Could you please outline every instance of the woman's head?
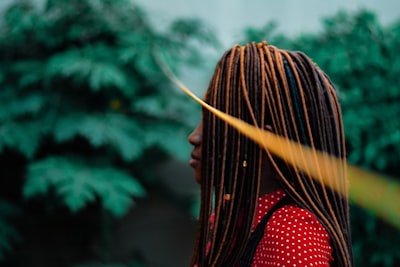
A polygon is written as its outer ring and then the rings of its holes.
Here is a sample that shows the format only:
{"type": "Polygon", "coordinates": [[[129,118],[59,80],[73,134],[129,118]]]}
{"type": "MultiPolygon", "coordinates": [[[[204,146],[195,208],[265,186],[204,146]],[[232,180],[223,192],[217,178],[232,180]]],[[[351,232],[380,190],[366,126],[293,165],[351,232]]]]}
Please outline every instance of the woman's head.
{"type": "MultiPolygon", "coordinates": [[[[198,239],[192,261],[204,266],[220,266],[224,264],[231,266],[237,262],[244,249],[253,223],[254,213],[261,186],[274,179],[297,204],[313,212],[325,226],[330,234],[338,264],[346,265],[351,256],[349,245],[349,234],[347,196],[341,195],[319,183],[314,177],[310,177],[266,151],[205,109],[201,126],[201,141],[191,156],[199,158],[196,171],[197,180],[201,181],[202,195],[198,239]],[[214,212],[215,222],[213,229],[209,229],[208,224],[211,212],[214,212]],[[265,165],[270,170],[265,172],[265,165]],[[208,242],[211,246],[206,249],[208,242]]],[[[342,159],[346,158],[340,110],[334,87],[328,78],[310,59],[300,52],[283,51],[265,43],[257,44],[253,43],[245,46],[235,46],[224,54],[218,63],[204,98],[205,102],[222,111],[263,129],[268,129],[278,135],[342,159]]],[[[332,177],[345,188],[346,182],[345,160],[343,165],[332,177]]],[[[319,165],[317,161],[308,163],[319,165]]]]}

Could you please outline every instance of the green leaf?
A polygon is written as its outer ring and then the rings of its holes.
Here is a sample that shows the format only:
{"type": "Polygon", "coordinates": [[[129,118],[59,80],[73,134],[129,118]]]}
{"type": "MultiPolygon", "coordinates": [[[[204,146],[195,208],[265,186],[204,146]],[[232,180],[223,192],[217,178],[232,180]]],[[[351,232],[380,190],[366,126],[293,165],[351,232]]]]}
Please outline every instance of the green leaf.
{"type": "Polygon", "coordinates": [[[109,146],[117,151],[124,160],[130,161],[139,157],[143,152],[147,145],[142,141],[143,135],[143,130],[133,119],[117,113],[98,114],[76,113],[71,113],[59,118],[56,122],[54,128],[54,137],[57,142],[63,142],[71,139],[79,135],[85,137],[93,147],[109,146]]]}
{"type": "Polygon", "coordinates": [[[135,66],[138,72],[139,72],[145,77],[146,77],[151,84],[156,84],[165,79],[165,77],[162,73],[159,67],[154,58],[152,50],[149,48],[153,45],[149,44],[150,47],[145,49],[144,53],[142,53],[138,55],[133,63],[135,66]]]}
{"type": "Polygon", "coordinates": [[[48,74],[50,78],[55,77],[53,78],[59,77],[72,80],[78,84],[82,84],[86,85],[94,92],[105,89],[117,89],[129,97],[133,95],[137,87],[135,83],[128,79],[124,69],[120,67],[116,61],[115,55],[109,53],[114,50],[110,47],[108,48],[100,45],[98,46],[89,46],[82,49],[72,49],[54,56],[50,59],[47,65],[48,74]]]}
{"type": "Polygon", "coordinates": [[[138,99],[132,103],[133,109],[137,112],[146,113],[147,115],[154,116],[165,116],[166,108],[166,104],[164,103],[166,99],[161,97],[158,95],[149,95],[151,96],[142,97],[138,99]]]}
{"type": "Polygon", "coordinates": [[[7,122],[0,125],[0,154],[4,148],[7,147],[14,149],[24,155],[28,158],[32,158],[36,151],[38,147],[42,134],[41,123],[37,121],[25,121],[21,122],[7,122]]]}
{"type": "Polygon", "coordinates": [[[121,90],[126,93],[125,87],[126,88],[128,87],[128,83],[126,79],[125,75],[122,70],[113,65],[105,63],[96,63],[96,65],[92,66],[91,72],[89,78],[89,84],[91,89],[95,91],[99,90],[103,88],[111,87],[120,88],[125,88],[121,90]]]}
{"type": "Polygon", "coordinates": [[[0,93],[0,101],[2,108],[0,111],[0,121],[3,121],[12,119],[16,119],[19,117],[26,115],[34,116],[37,115],[40,110],[44,108],[46,100],[44,95],[36,93],[32,93],[25,95],[18,95],[13,91],[7,90],[0,93]]]}
{"type": "Polygon", "coordinates": [[[108,125],[107,124],[104,117],[100,115],[80,113],[70,113],[63,116],[59,117],[54,126],[54,136],[56,141],[61,142],[67,141],[79,135],[87,138],[93,146],[98,147],[104,145],[108,143],[107,132],[108,125]]]}
{"type": "Polygon", "coordinates": [[[30,198],[37,195],[47,194],[50,188],[54,188],[57,193],[61,196],[63,201],[73,213],[82,209],[89,203],[94,202],[98,195],[105,209],[109,210],[114,216],[119,217],[125,215],[129,209],[134,204],[133,197],[143,197],[145,194],[145,190],[137,180],[126,172],[107,166],[100,166],[96,164],[91,164],[81,160],[63,157],[50,157],[30,164],[28,170],[26,183],[23,188],[23,194],[25,198],[30,198]]]}
{"type": "Polygon", "coordinates": [[[66,52],[52,56],[47,64],[47,71],[50,78],[59,76],[65,78],[71,78],[77,81],[81,82],[85,80],[89,76],[91,69],[91,61],[87,59],[83,58],[79,50],[67,50],[66,52]]]}
{"type": "Polygon", "coordinates": [[[16,75],[20,76],[17,82],[19,86],[19,88],[24,88],[31,85],[39,84],[41,81],[43,77],[43,62],[39,60],[23,60],[19,61],[15,61],[10,67],[9,65],[9,70],[15,75],[16,75]]]}

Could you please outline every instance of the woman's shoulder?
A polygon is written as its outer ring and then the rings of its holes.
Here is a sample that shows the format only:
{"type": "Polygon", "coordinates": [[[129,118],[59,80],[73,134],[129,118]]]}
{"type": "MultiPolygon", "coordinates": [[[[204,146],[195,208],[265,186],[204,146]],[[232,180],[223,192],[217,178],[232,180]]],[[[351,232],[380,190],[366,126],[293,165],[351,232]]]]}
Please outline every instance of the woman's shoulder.
{"type": "Polygon", "coordinates": [[[266,226],[266,233],[270,232],[281,233],[285,233],[290,234],[292,239],[297,238],[303,238],[303,241],[308,240],[321,239],[318,241],[326,241],[329,243],[330,238],[328,233],[326,229],[323,225],[313,213],[306,209],[299,207],[295,204],[288,204],[274,212],[266,226]]]}
{"type": "Polygon", "coordinates": [[[275,211],[271,218],[270,223],[278,225],[294,225],[298,227],[306,227],[307,225],[312,226],[316,226],[324,228],[315,215],[310,211],[306,209],[299,207],[295,204],[288,204],[283,207],[275,211]]]}
{"type": "Polygon", "coordinates": [[[295,263],[299,266],[303,266],[302,263],[311,263],[315,266],[328,266],[332,261],[332,249],[330,243],[330,238],[328,232],[313,213],[294,204],[288,204],[274,212],[267,224],[262,238],[257,248],[254,258],[255,262],[270,262],[295,263]]]}

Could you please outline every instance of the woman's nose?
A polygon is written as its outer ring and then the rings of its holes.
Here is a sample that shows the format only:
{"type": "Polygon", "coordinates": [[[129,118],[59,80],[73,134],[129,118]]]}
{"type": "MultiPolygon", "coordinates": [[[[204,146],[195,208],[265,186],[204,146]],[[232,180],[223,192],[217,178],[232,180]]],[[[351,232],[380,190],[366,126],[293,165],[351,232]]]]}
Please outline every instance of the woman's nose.
{"type": "Polygon", "coordinates": [[[194,146],[199,146],[201,143],[201,138],[199,134],[195,132],[192,132],[189,137],[188,139],[189,143],[193,145],[194,146]]]}
{"type": "Polygon", "coordinates": [[[189,143],[196,147],[201,145],[202,139],[202,124],[198,124],[200,125],[189,135],[188,139],[189,143]]]}

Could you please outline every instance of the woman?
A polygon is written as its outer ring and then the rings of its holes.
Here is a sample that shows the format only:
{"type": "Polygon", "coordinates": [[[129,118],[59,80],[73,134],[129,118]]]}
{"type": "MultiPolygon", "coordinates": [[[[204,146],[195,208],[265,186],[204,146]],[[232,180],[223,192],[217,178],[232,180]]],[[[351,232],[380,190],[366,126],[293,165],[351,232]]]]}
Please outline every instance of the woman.
{"type": "MultiPolygon", "coordinates": [[[[226,52],[218,63],[203,100],[215,108],[265,130],[309,147],[313,151],[320,151],[341,159],[342,164],[332,175],[332,180],[343,187],[342,192],[337,192],[304,172],[271,154],[205,109],[201,123],[189,137],[189,141],[194,147],[190,164],[195,169],[195,178],[201,185],[201,207],[196,241],[191,266],[352,266],[352,257],[350,236],[344,139],[340,109],[334,87],[326,75],[306,56],[300,52],[283,51],[265,42],[234,47],[226,52]]],[[[308,162],[319,168],[320,161],[308,162]]]]}

